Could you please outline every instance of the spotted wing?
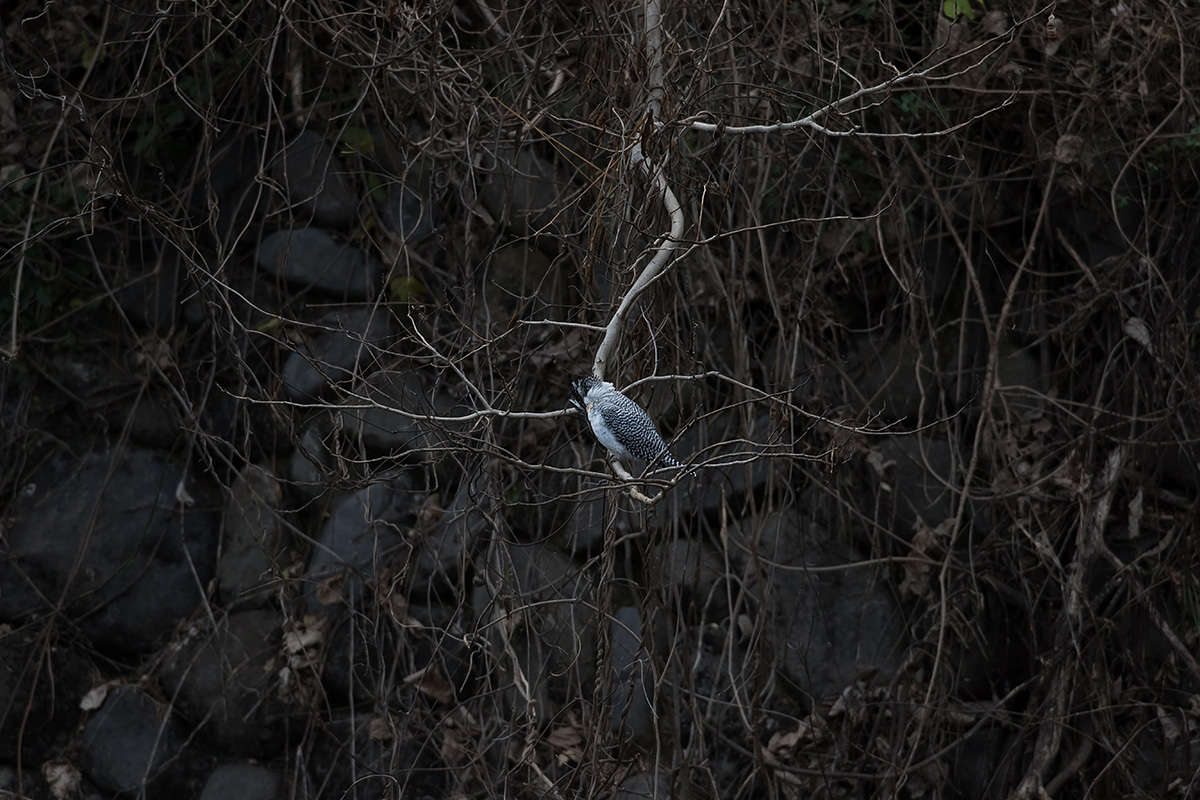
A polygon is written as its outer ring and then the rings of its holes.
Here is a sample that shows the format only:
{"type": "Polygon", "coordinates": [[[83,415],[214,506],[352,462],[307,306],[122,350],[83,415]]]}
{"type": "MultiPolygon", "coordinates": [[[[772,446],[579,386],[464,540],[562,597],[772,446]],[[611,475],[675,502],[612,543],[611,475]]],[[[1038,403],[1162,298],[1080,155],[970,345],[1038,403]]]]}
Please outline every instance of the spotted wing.
{"type": "Polygon", "coordinates": [[[649,462],[658,459],[667,466],[679,465],[666,451],[666,445],[647,412],[634,401],[619,393],[610,402],[605,404],[600,410],[604,422],[624,448],[636,458],[649,462]]]}

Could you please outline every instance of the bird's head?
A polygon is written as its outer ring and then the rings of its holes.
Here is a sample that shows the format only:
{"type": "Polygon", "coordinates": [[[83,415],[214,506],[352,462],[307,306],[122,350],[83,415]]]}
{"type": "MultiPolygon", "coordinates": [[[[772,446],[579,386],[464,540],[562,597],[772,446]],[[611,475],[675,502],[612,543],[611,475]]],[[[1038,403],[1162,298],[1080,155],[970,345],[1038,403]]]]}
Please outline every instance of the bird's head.
{"type": "Polygon", "coordinates": [[[598,379],[593,376],[589,375],[573,382],[571,386],[571,404],[581,412],[586,414],[586,409],[587,395],[593,388],[601,383],[598,379]]]}

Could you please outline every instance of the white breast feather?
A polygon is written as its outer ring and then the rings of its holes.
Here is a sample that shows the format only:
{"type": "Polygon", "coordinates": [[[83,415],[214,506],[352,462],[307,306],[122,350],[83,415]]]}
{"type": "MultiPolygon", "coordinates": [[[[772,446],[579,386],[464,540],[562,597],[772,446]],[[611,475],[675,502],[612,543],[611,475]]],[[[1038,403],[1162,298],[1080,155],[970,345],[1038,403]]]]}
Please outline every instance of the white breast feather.
{"type": "Polygon", "coordinates": [[[622,458],[630,458],[631,454],[623,444],[619,442],[605,422],[602,413],[596,408],[594,403],[589,402],[587,406],[589,423],[596,438],[610,452],[622,458]]]}

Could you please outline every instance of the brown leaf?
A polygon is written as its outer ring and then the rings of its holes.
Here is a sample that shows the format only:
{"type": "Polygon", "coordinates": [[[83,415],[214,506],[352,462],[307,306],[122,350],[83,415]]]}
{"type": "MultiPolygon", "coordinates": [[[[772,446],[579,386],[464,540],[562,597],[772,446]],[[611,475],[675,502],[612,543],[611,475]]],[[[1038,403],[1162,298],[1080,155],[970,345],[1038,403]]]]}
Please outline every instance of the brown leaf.
{"type": "MultiPolygon", "coordinates": [[[[954,518],[947,518],[934,528],[930,528],[921,518],[914,525],[914,534],[912,542],[912,556],[917,557],[928,557],[935,547],[939,539],[947,538],[954,523],[954,518]]],[[[919,598],[925,595],[929,590],[929,574],[932,564],[922,561],[903,561],[904,577],[899,588],[902,598],[906,599],[910,597],[919,598]]]]}
{"type": "Polygon", "coordinates": [[[566,724],[554,727],[544,741],[553,749],[555,762],[562,765],[582,763],[584,756],[583,749],[584,733],[578,724],[566,724]]]}
{"type": "Polygon", "coordinates": [[[342,597],[342,587],[345,578],[344,574],[340,573],[317,583],[316,594],[318,602],[323,606],[327,606],[332,605],[340,601],[342,597]]]}
{"type": "Polygon", "coordinates": [[[454,700],[454,689],[445,678],[441,676],[433,664],[409,674],[402,682],[406,685],[415,685],[418,690],[440,703],[449,704],[454,700]]]}
{"type": "Polygon", "coordinates": [[[388,719],[383,717],[372,717],[368,723],[368,734],[370,741],[389,742],[393,739],[393,733],[388,719]]]}

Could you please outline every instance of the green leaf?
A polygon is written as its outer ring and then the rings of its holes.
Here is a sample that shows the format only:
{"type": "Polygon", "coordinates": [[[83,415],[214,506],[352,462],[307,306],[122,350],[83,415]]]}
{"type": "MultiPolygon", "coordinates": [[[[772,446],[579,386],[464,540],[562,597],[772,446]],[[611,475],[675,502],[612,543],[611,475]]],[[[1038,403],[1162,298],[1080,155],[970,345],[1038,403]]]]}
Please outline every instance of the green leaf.
{"type": "Polygon", "coordinates": [[[369,193],[376,202],[382,205],[386,202],[388,191],[387,185],[379,174],[375,173],[367,173],[366,177],[369,193]]]}
{"type": "Polygon", "coordinates": [[[975,17],[975,12],[972,7],[971,0],[943,0],[942,10],[944,15],[952,20],[956,20],[960,17],[964,16],[973,20],[975,17]]]}
{"type": "Polygon", "coordinates": [[[410,276],[393,278],[388,285],[389,294],[395,301],[406,303],[418,302],[426,293],[425,287],[417,280],[410,276]]]}
{"type": "Polygon", "coordinates": [[[361,155],[369,155],[373,150],[373,139],[369,131],[365,129],[352,126],[348,126],[341,132],[340,139],[350,151],[355,152],[361,155]]]}

